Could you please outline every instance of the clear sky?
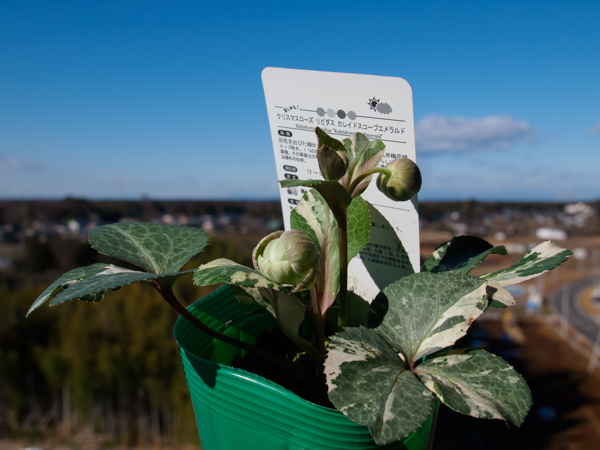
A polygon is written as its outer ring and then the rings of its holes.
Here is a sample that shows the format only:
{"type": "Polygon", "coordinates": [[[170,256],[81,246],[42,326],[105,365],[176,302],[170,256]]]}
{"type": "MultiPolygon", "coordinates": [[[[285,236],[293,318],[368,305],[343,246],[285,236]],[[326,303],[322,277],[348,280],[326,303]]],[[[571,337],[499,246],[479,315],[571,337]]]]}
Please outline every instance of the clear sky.
{"type": "Polygon", "coordinates": [[[0,198],[61,198],[68,196],[91,198],[239,198],[276,199],[278,195],[274,160],[260,73],[266,66],[403,77],[412,85],[414,99],[418,162],[425,180],[420,199],[539,200],[594,200],[600,198],[600,1],[359,1],[106,1],[0,1],[0,198]]]}

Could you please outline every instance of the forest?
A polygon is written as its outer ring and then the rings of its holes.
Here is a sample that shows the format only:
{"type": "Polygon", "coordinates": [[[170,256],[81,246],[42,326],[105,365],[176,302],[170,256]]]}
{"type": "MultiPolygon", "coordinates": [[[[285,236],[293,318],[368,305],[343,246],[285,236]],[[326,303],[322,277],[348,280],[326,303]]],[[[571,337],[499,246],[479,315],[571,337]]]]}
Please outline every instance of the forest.
{"type": "MultiPolygon", "coordinates": [[[[127,286],[109,295],[100,303],[70,302],[55,308],[43,307],[25,319],[25,314],[33,301],[49,283],[66,271],[79,265],[111,260],[91,250],[85,240],[54,237],[42,242],[35,238],[27,238],[25,258],[14,263],[13,271],[0,273],[0,302],[2,309],[0,316],[0,437],[8,438],[52,436],[57,439],[66,441],[82,430],[92,431],[104,445],[153,446],[198,443],[198,436],[178,349],[171,333],[177,316],[154,290],[141,284],[127,286]]],[[[232,235],[228,237],[213,237],[206,250],[188,263],[186,270],[219,257],[225,257],[250,266],[252,249],[261,236],[232,235]]],[[[178,298],[186,305],[208,293],[212,288],[196,288],[188,279],[176,285],[178,298]]]]}

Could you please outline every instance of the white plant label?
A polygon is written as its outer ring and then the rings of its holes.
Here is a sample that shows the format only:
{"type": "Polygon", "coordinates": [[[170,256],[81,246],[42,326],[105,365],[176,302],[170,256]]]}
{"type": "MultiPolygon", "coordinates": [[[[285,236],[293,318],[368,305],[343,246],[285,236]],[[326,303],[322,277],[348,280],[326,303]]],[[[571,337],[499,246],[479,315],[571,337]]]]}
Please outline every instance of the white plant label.
{"type": "MultiPolygon", "coordinates": [[[[316,156],[318,142],[314,131],[316,126],[341,141],[356,132],[364,133],[370,140],[382,140],[387,147],[380,165],[384,166],[393,159],[406,157],[416,162],[412,91],[410,85],[402,78],[275,68],[266,68],[261,72],[277,169],[278,179],[322,179],[316,156]]],[[[406,202],[393,202],[377,190],[374,179],[362,196],[369,204],[371,219],[370,241],[366,248],[349,263],[349,288],[370,303],[380,290],[404,274],[420,270],[419,225],[416,197],[406,202]]],[[[280,188],[285,229],[290,229],[290,214],[308,188],[280,188]]]]}

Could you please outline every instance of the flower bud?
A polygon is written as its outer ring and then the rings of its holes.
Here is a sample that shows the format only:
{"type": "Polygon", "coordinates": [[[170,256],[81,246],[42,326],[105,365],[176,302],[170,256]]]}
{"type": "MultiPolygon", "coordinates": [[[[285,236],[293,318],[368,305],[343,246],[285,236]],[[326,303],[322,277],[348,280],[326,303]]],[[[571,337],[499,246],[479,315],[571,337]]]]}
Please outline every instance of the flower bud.
{"type": "Polygon", "coordinates": [[[320,170],[324,178],[329,181],[337,181],[345,175],[346,173],[348,162],[348,157],[343,152],[334,150],[334,149],[326,145],[321,145],[317,151],[317,158],[320,170]]]}
{"type": "Polygon", "coordinates": [[[381,173],[377,179],[377,188],[389,198],[395,201],[405,201],[410,199],[419,192],[422,182],[421,174],[419,168],[412,160],[405,158],[400,158],[390,162],[386,167],[391,173],[381,173]]]}
{"type": "Polygon", "coordinates": [[[280,231],[272,233],[261,240],[253,252],[253,263],[256,270],[269,279],[278,283],[295,286],[294,291],[308,289],[314,285],[320,272],[320,253],[316,245],[304,232],[296,230],[280,231]]]}

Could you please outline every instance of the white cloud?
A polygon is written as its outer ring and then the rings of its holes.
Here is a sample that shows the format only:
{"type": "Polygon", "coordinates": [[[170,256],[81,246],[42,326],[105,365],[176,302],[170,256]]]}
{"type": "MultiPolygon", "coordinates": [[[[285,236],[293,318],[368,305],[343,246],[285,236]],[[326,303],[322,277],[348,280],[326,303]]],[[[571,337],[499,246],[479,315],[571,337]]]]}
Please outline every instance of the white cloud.
{"type": "Polygon", "coordinates": [[[588,131],[589,134],[600,134],[600,122],[598,122],[595,126],[591,127],[588,131]]]}
{"type": "Polygon", "coordinates": [[[526,122],[518,121],[508,116],[488,116],[481,118],[468,118],[460,116],[442,116],[431,114],[421,119],[416,125],[416,140],[418,151],[431,153],[444,152],[464,152],[510,148],[520,142],[534,142],[534,129],[526,122]]]}
{"type": "Polygon", "coordinates": [[[419,201],[436,200],[450,200],[467,199],[505,201],[514,200],[535,201],[597,201],[600,191],[600,179],[595,174],[580,170],[553,170],[548,167],[522,167],[517,164],[494,165],[494,171],[488,170],[473,173],[467,176],[435,171],[429,174],[424,174],[424,185],[419,195],[419,201]]]}
{"type": "Polygon", "coordinates": [[[42,167],[41,163],[36,162],[28,161],[12,156],[5,156],[0,153],[0,172],[4,172],[13,171],[24,169],[34,169],[42,167]]]}

